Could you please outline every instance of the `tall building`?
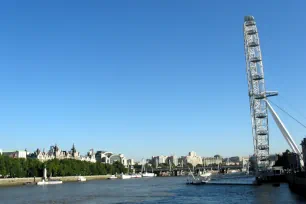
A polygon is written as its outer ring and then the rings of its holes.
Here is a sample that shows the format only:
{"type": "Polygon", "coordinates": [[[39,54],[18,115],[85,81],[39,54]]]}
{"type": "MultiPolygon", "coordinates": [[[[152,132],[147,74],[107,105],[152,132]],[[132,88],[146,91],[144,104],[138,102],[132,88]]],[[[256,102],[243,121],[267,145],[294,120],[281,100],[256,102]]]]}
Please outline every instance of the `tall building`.
{"type": "Polygon", "coordinates": [[[169,157],[165,156],[161,155],[162,156],[152,156],[151,163],[156,169],[160,164],[167,164],[167,158],[169,157]]]}
{"type": "Polygon", "coordinates": [[[168,160],[167,164],[168,163],[170,162],[176,166],[178,166],[178,160],[177,156],[173,155],[171,156],[169,156],[167,160],[168,160]]]}
{"type": "Polygon", "coordinates": [[[152,157],[151,161],[153,166],[156,168],[159,166],[159,160],[158,156],[152,156],[152,157]]]}
{"type": "Polygon", "coordinates": [[[159,162],[159,164],[164,163],[168,162],[167,161],[167,156],[160,155],[162,156],[158,156],[159,162]]]}

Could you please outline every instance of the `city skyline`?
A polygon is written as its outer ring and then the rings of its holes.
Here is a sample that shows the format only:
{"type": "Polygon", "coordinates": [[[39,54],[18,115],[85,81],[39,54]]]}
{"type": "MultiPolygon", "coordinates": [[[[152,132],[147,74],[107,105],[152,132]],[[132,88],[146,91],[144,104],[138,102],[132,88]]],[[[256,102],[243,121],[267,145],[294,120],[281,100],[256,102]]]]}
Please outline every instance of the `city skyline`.
{"type": "MultiPolygon", "coordinates": [[[[254,10],[246,6],[244,2],[224,2],[221,8],[217,2],[190,2],[163,1],[135,3],[122,2],[119,7],[115,2],[95,2],[84,7],[82,1],[68,1],[59,8],[55,2],[20,2],[18,7],[12,2],[6,2],[0,15],[3,28],[2,43],[0,53],[3,57],[1,64],[0,129],[1,149],[17,150],[26,148],[33,152],[38,146],[47,148],[54,143],[60,144],[63,149],[69,149],[72,143],[76,144],[81,153],[88,151],[88,147],[123,152],[129,158],[136,158],[140,153],[145,158],[155,155],[185,155],[192,150],[201,155],[212,156],[216,154],[231,156],[253,154],[253,147],[245,65],[242,26],[244,15],[255,15],[260,36],[267,90],[279,90],[280,96],[271,99],[289,110],[291,106],[283,101],[287,101],[298,110],[305,110],[306,98],[304,93],[305,81],[304,59],[306,43],[303,34],[306,28],[293,22],[304,18],[305,2],[281,3],[277,1],[259,1],[264,7],[254,10]]],[[[289,148],[270,116],[270,145],[271,153],[279,153],[289,148]]],[[[297,142],[304,138],[304,129],[297,125],[280,112],[279,114],[297,142]]],[[[306,119],[302,111],[297,117],[306,119]]]]}
{"type": "MultiPolygon", "coordinates": [[[[63,149],[61,145],[54,143],[56,144],[50,144],[49,147],[38,147],[33,150],[30,150],[26,148],[12,149],[7,149],[0,147],[0,155],[4,152],[13,152],[17,151],[26,152],[33,155],[35,153],[39,151],[39,152],[50,153],[50,151],[53,151],[54,147],[58,147],[60,151],[63,151],[69,153],[75,148],[77,151],[78,156],[84,157],[88,156],[90,152],[109,152],[113,154],[114,152],[115,151],[108,150],[101,148],[96,149],[92,148],[90,148],[85,152],[78,151],[77,145],[73,143],[71,147],[69,148],[64,148],[63,149]]],[[[212,158],[216,156],[221,156],[221,158],[240,157],[249,157],[253,155],[221,155],[217,153],[213,154],[205,155],[201,155],[192,150],[188,151],[183,155],[179,155],[174,153],[168,154],[159,154],[153,155],[146,157],[141,156],[141,155],[135,158],[128,157],[131,159],[135,160],[135,162],[141,162],[145,159],[153,159],[153,157],[161,157],[159,156],[166,158],[174,156],[178,158],[187,157],[185,156],[190,156],[193,154],[202,158],[212,158]]],[[[124,155],[124,152],[117,152],[118,155],[124,155]]],[[[283,152],[277,152],[279,153],[274,153],[276,154],[280,154],[283,152]]],[[[49,158],[47,159],[51,159],[53,158],[49,158]]]]}

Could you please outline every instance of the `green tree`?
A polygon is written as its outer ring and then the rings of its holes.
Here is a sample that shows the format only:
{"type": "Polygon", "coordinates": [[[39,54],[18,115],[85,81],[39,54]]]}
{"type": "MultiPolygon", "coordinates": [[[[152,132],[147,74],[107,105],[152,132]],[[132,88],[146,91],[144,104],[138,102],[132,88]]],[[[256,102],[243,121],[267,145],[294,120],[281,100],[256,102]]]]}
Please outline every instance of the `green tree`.
{"type": "Polygon", "coordinates": [[[6,176],[7,174],[6,167],[5,163],[4,158],[1,154],[0,157],[0,175],[2,176],[6,176]]]}

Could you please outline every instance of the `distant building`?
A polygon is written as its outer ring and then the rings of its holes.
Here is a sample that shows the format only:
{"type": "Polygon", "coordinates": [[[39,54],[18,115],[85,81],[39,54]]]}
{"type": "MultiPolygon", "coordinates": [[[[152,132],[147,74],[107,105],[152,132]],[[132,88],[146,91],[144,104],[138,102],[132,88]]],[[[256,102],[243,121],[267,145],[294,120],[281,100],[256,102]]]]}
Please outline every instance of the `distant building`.
{"type": "Polygon", "coordinates": [[[167,158],[168,162],[166,163],[170,163],[170,162],[176,166],[178,166],[178,159],[175,155],[171,155],[173,156],[170,156],[167,158]]]}
{"type": "Polygon", "coordinates": [[[38,159],[39,161],[43,162],[54,159],[55,158],[54,155],[49,152],[41,151],[39,150],[41,149],[37,149],[35,152],[29,155],[30,158],[38,159]]]}
{"type": "Polygon", "coordinates": [[[53,158],[61,160],[62,159],[80,159],[80,153],[76,151],[74,144],[73,145],[70,151],[62,151],[57,145],[53,146],[51,146],[49,152],[47,153],[49,157],[49,158],[53,158]]]}
{"type": "Polygon", "coordinates": [[[202,159],[201,157],[196,155],[196,152],[192,151],[190,152],[189,152],[188,156],[186,156],[182,158],[183,160],[184,165],[187,165],[189,163],[193,165],[191,166],[195,166],[199,164],[202,164],[202,159]]]}
{"type": "Polygon", "coordinates": [[[128,159],[127,162],[129,166],[134,166],[135,164],[134,159],[128,159]]]}
{"type": "Polygon", "coordinates": [[[91,163],[96,163],[96,161],[95,154],[93,149],[90,149],[86,156],[80,156],[80,160],[82,161],[93,162],[91,163]]]}
{"type": "Polygon", "coordinates": [[[0,149],[0,155],[2,155],[2,149],[0,149]]]}
{"type": "Polygon", "coordinates": [[[0,154],[13,158],[22,158],[26,159],[27,157],[27,151],[22,150],[19,150],[15,151],[2,151],[2,153],[0,154]]]}
{"type": "Polygon", "coordinates": [[[123,155],[125,154],[119,154],[120,158],[121,158],[120,162],[126,167],[128,167],[128,162],[127,161],[128,159],[123,155]]]}
{"type": "Polygon", "coordinates": [[[162,156],[152,156],[151,163],[154,167],[157,167],[161,164],[166,164],[167,162],[167,158],[169,157],[165,156],[161,155],[162,156]]]}
{"type": "Polygon", "coordinates": [[[97,153],[95,155],[96,161],[99,162],[107,164],[112,164],[117,161],[121,163],[126,167],[128,166],[128,162],[126,157],[122,154],[113,154],[112,152],[102,151],[97,151],[97,153]]]}
{"type": "Polygon", "coordinates": [[[167,158],[169,157],[165,156],[161,155],[162,156],[158,156],[159,162],[159,164],[163,164],[167,163],[167,158]]]}
{"type": "Polygon", "coordinates": [[[213,157],[203,157],[202,161],[204,166],[217,165],[221,164],[222,162],[222,157],[220,155],[216,155],[213,157]]]}
{"type": "Polygon", "coordinates": [[[223,161],[222,162],[226,165],[237,165],[241,164],[242,158],[242,157],[237,156],[233,156],[235,157],[223,158],[223,161]]]}
{"type": "Polygon", "coordinates": [[[60,159],[58,160],[65,159],[73,159],[95,163],[96,161],[94,151],[92,148],[85,156],[81,156],[79,152],[76,149],[74,143],[70,151],[62,151],[57,145],[53,146],[51,146],[48,152],[45,152],[45,150],[41,151],[42,150],[38,149],[33,153],[28,155],[28,157],[37,159],[43,162],[54,159],[60,159]]]}
{"type": "Polygon", "coordinates": [[[113,154],[112,152],[104,151],[97,151],[95,155],[96,161],[99,162],[107,164],[111,163],[110,162],[110,158],[113,154]]]}

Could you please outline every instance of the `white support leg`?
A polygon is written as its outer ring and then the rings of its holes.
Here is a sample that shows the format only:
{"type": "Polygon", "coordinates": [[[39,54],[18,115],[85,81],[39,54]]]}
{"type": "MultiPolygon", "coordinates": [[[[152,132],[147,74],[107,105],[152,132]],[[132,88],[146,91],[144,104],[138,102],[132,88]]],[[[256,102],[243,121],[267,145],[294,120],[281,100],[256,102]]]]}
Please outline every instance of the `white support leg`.
{"type": "Polygon", "coordinates": [[[281,120],[271,105],[268,101],[269,100],[265,100],[266,103],[271,113],[273,118],[281,132],[291,148],[293,152],[299,155],[301,160],[301,165],[304,165],[303,161],[302,154],[298,147],[291,136],[289,132],[286,128],[281,120]]]}

